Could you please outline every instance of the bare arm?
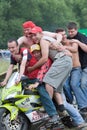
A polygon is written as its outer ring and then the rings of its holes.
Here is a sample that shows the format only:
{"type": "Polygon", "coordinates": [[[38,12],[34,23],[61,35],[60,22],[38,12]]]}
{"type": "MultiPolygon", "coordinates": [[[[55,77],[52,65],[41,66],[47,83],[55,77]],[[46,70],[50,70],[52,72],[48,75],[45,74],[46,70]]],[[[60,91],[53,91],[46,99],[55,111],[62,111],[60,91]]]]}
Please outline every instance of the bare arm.
{"type": "Polygon", "coordinates": [[[47,31],[43,31],[42,33],[46,36],[52,37],[55,38],[56,33],[47,31]]]}
{"type": "Polygon", "coordinates": [[[18,80],[19,82],[21,78],[24,73],[27,60],[22,60],[20,67],[19,75],[18,80]]]}
{"type": "Polygon", "coordinates": [[[81,42],[78,43],[78,44],[83,51],[87,52],[87,45],[81,42]]]}
{"type": "MultiPolygon", "coordinates": [[[[18,44],[19,46],[23,46],[28,47],[27,43],[28,45],[28,40],[25,36],[21,36],[21,37],[17,39],[18,44]]],[[[30,42],[30,41],[29,40],[29,42],[30,42]]]]}
{"type": "Polygon", "coordinates": [[[77,43],[82,50],[86,52],[87,52],[87,45],[83,43],[78,40],[74,39],[72,39],[72,43],[73,42],[77,43]]]}
{"type": "Polygon", "coordinates": [[[60,43],[62,40],[62,35],[58,33],[56,33],[56,37],[57,43],[60,43]]]}
{"type": "Polygon", "coordinates": [[[32,71],[39,67],[40,67],[48,60],[49,52],[49,45],[50,43],[49,42],[45,40],[41,40],[40,44],[41,48],[41,52],[42,56],[38,62],[33,66],[32,67],[32,71]]]}
{"type": "Polygon", "coordinates": [[[57,41],[55,42],[60,43],[62,39],[62,35],[58,33],[53,32],[43,31],[43,34],[47,36],[55,38],[57,41]]]}
{"type": "Polygon", "coordinates": [[[78,45],[76,43],[72,43],[71,46],[65,46],[66,49],[73,53],[76,53],[78,50],[78,45]]]}
{"type": "Polygon", "coordinates": [[[20,47],[24,42],[24,36],[23,36],[19,38],[18,37],[17,41],[20,47]]]}
{"type": "Polygon", "coordinates": [[[26,48],[23,52],[23,55],[20,67],[19,75],[17,80],[16,83],[20,83],[19,82],[21,78],[24,73],[27,61],[28,54],[28,50],[26,48]]]}
{"type": "Polygon", "coordinates": [[[14,66],[15,65],[11,64],[10,65],[8,69],[7,73],[3,82],[0,83],[2,87],[3,86],[6,85],[12,73],[14,66]]]}

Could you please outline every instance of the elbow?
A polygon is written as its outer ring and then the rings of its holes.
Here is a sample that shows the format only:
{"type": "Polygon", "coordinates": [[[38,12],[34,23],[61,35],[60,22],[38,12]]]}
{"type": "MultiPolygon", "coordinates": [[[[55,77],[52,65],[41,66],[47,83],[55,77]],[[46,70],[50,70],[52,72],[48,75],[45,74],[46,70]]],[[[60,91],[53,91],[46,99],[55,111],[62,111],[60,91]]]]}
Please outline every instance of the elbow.
{"type": "Polygon", "coordinates": [[[44,63],[47,62],[48,58],[49,57],[44,57],[43,59],[44,63]]]}

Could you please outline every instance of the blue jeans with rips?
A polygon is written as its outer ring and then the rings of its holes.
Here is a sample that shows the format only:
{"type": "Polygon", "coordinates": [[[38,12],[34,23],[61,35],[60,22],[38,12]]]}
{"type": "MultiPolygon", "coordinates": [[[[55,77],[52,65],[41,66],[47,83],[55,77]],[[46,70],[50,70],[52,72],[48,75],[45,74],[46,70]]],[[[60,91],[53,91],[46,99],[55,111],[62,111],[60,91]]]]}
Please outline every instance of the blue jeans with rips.
{"type": "Polygon", "coordinates": [[[62,93],[64,105],[65,108],[74,122],[75,125],[77,126],[85,122],[83,118],[80,114],[78,110],[79,109],[77,109],[72,105],[67,102],[65,97],[64,93],[62,93]]]}
{"type": "MultiPolygon", "coordinates": [[[[45,84],[43,84],[45,83],[41,84],[36,88],[40,96],[40,97],[42,104],[46,111],[49,116],[52,116],[58,114],[56,110],[56,108],[53,102],[45,88],[45,84]]],[[[36,79],[32,79],[34,80],[29,80],[30,85],[31,83],[35,83],[36,81],[36,79]]]]}

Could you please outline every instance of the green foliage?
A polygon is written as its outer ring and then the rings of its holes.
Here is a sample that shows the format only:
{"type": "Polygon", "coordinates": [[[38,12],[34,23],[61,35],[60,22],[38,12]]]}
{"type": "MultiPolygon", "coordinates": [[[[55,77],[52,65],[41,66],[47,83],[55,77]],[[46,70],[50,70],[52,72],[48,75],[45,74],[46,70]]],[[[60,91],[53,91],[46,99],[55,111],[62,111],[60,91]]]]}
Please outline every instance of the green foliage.
{"type": "Polygon", "coordinates": [[[7,40],[11,38],[12,37],[17,38],[21,36],[22,34],[22,23],[28,20],[31,20],[35,22],[35,24],[39,25],[40,26],[45,30],[55,31],[55,29],[59,27],[63,27],[65,28],[67,23],[70,21],[74,21],[77,22],[80,28],[86,28],[87,26],[87,7],[86,9],[87,1],[85,0],[69,0],[71,1],[65,0],[60,0],[62,1],[56,0],[19,0],[0,0],[0,48],[6,48],[7,40]]]}

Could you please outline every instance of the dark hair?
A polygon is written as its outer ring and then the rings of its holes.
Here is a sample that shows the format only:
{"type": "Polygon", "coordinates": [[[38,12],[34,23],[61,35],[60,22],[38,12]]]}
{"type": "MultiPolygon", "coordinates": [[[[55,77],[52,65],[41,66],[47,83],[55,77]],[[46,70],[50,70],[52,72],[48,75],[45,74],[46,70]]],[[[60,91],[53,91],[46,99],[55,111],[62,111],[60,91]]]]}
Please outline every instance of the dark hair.
{"type": "Polygon", "coordinates": [[[7,41],[9,42],[7,43],[10,43],[14,41],[18,47],[18,41],[15,39],[11,39],[7,41]]]}
{"type": "Polygon", "coordinates": [[[69,22],[67,26],[68,29],[77,29],[78,28],[76,23],[74,22],[69,22]]]}
{"type": "Polygon", "coordinates": [[[57,33],[65,31],[66,30],[62,28],[58,28],[58,30],[57,28],[55,32],[57,33]]]}

